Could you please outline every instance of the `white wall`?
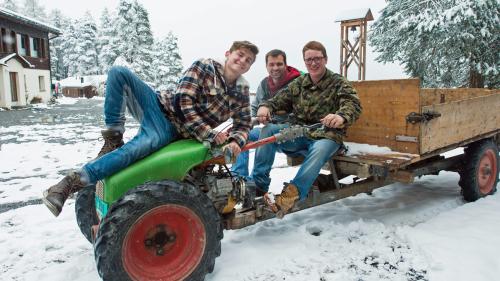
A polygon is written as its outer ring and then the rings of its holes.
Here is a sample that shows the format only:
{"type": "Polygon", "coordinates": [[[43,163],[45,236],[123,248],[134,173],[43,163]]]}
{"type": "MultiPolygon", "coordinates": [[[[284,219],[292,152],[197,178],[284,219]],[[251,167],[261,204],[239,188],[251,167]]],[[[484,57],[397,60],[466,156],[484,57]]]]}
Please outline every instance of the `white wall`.
{"type": "Polygon", "coordinates": [[[25,89],[23,80],[24,70],[24,66],[15,59],[12,59],[7,62],[7,66],[3,68],[2,74],[3,78],[3,84],[0,88],[6,89],[2,93],[2,102],[1,100],[2,107],[21,106],[26,104],[25,99],[25,89]],[[9,72],[17,72],[18,84],[18,102],[11,102],[11,94],[10,79],[9,72]]]}
{"type": "Polygon", "coordinates": [[[42,102],[45,103],[49,101],[51,96],[50,70],[29,69],[25,69],[26,81],[27,90],[28,96],[28,104],[34,97],[38,97],[42,98],[42,102]],[[40,91],[39,87],[39,76],[43,76],[44,84],[44,91],[40,91]]]}
{"type": "Polygon", "coordinates": [[[0,107],[5,107],[9,108],[13,106],[23,106],[29,104],[34,97],[40,97],[43,103],[48,102],[51,96],[50,71],[46,70],[32,69],[24,68],[22,64],[15,59],[12,59],[7,62],[7,66],[0,66],[0,107]],[[9,72],[18,72],[18,102],[11,102],[10,81],[9,72]],[[43,76],[44,85],[45,87],[44,91],[40,91],[39,76],[43,76]]]}

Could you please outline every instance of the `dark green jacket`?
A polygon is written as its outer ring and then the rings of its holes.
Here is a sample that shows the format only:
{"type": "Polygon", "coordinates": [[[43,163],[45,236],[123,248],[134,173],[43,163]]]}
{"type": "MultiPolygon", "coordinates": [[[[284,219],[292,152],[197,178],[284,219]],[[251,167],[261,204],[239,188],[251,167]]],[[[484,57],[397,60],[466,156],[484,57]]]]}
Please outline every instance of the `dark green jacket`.
{"type": "Polygon", "coordinates": [[[266,106],[273,112],[283,110],[289,113],[293,113],[297,124],[305,125],[317,123],[325,116],[330,113],[338,114],[345,118],[345,123],[346,127],[342,129],[334,129],[318,130],[311,132],[310,137],[317,139],[326,138],[342,142],[347,127],[355,122],[361,114],[362,108],[358,97],[356,91],[348,80],[342,76],[327,69],[326,73],[316,86],[313,84],[309,74],[302,75],[290,83],[287,88],[267,101],[262,102],[259,106],[266,106]]]}

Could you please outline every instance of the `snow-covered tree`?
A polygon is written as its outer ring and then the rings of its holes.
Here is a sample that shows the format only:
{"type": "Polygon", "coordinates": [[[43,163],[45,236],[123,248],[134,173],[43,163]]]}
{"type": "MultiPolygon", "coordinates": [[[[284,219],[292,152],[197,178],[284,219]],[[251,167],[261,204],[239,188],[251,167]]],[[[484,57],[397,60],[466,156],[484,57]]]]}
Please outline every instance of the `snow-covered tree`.
{"type": "MultiPolygon", "coordinates": [[[[67,73],[66,69],[64,65],[64,57],[63,38],[64,37],[61,36],[51,39],[50,43],[50,47],[51,67],[52,75],[57,79],[62,79],[67,77],[67,73]]],[[[49,14],[49,23],[63,31],[63,35],[68,24],[69,20],[62,14],[60,10],[54,8],[49,14]]]]}
{"type": "Polygon", "coordinates": [[[78,40],[79,41],[76,24],[75,20],[71,20],[67,23],[67,27],[63,31],[62,40],[63,42],[62,47],[64,50],[63,62],[66,69],[67,76],[73,76],[78,74],[78,59],[81,52],[79,48],[78,40]]]}
{"type": "Polygon", "coordinates": [[[44,6],[41,6],[38,1],[39,0],[25,0],[24,2],[24,6],[21,13],[29,17],[43,21],[47,21],[47,17],[44,6]]]}
{"type": "Polygon", "coordinates": [[[17,1],[13,0],[4,0],[0,6],[4,8],[8,9],[12,11],[17,12],[19,11],[19,8],[17,4],[17,1]]]}
{"type": "Polygon", "coordinates": [[[154,74],[151,67],[152,63],[152,50],[154,41],[149,22],[148,14],[144,7],[135,0],[120,0],[118,10],[116,23],[117,33],[117,40],[116,44],[117,50],[117,54],[122,57],[130,64],[137,75],[146,81],[154,81],[154,74]]]}
{"type": "Polygon", "coordinates": [[[78,55],[77,62],[78,62],[77,73],[79,75],[94,75],[99,73],[98,57],[97,48],[97,27],[94,20],[88,10],[84,15],[82,19],[77,23],[76,27],[77,39],[78,37],[76,50],[78,55]]]}
{"type": "Polygon", "coordinates": [[[499,75],[500,49],[500,3],[496,0],[388,0],[380,18],[374,23],[370,36],[371,43],[379,54],[377,60],[381,62],[390,62],[399,61],[404,65],[407,73],[414,77],[420,77],[424,87],[487,87],[497,87],[500,83],[499,75]]]}
{"type": "Polygon", "coordinates": [[[155,75],[155,82],[159,90],[165,90],[175,88],[178,80],[182,72],[182,63],[177,42],[177,37],[170,31],[164,39],[155,42],[155,57],[153,61],[153,67],[155,75]]]}
{"type": "Polygon", "coordinates": [[[112,13],[111,15],[106,7],[101,14],[100,21],[100,25],[98,31],[99,60],[100,73],[104,74],[108,72],[111,66],[112,66],[118,55],[116,46],[118,41],[117,35],[117,31],[115,28],[115,17],[112,13]]]}

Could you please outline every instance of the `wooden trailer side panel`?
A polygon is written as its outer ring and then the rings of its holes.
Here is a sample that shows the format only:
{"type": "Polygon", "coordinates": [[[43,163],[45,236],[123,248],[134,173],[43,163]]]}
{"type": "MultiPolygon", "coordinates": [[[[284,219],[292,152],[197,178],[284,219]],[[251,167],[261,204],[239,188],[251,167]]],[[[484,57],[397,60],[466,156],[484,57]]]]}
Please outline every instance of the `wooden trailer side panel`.
{"type": "Polygon", "coordinates": [[[422,107],[422,112],[431,112],[440,113],[441,116],[421,124],[421,130],[422,134],[420,138],[420,155],[442,148],[459,143],[496,130],[500,129],[500,91],[496,90],[489,95],[476,97],[447,103],[430,105],[422,107]]]}
{"type": "Polygon", "coordinates": [[[493,94],[499,90],[492,90],[477,88],[470,88],[448,89],[430,88],[421,89],[421,106],[427,106],[435,104],[449,103],[455,101],[463,100],[472,98],[476,97],[485,96],[493,94]]]}
{"type": "Polygon", "coordinates": [[[392,150],[406,153],[419,154],[419,141],[420,131],[419,124],[411,124],[406,122],[406,116],[412,112],[420,113],[420,88],[418,79],[400,79],[396,80],[364,81],[353,82],[353,85],[357,91],[360,98],[363,110],[359,120],[351,127],[348,130],[346,141],[369,144],[388,147],[392,150]]]}

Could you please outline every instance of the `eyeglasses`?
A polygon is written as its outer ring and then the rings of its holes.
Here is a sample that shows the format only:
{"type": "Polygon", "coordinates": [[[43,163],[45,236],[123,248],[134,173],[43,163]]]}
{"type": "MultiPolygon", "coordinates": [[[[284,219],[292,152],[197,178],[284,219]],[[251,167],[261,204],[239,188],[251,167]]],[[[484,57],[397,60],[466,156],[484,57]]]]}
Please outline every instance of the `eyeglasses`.
{"type": "Polygon", "coordinates": [[[304,60],[304,61],[306,65],[310,65],[314,62],[315,63],[319,63],[324,57],[320,56],[322,57],[317,56],[319,57],[313,57],[305,59],[304,60]]]}

